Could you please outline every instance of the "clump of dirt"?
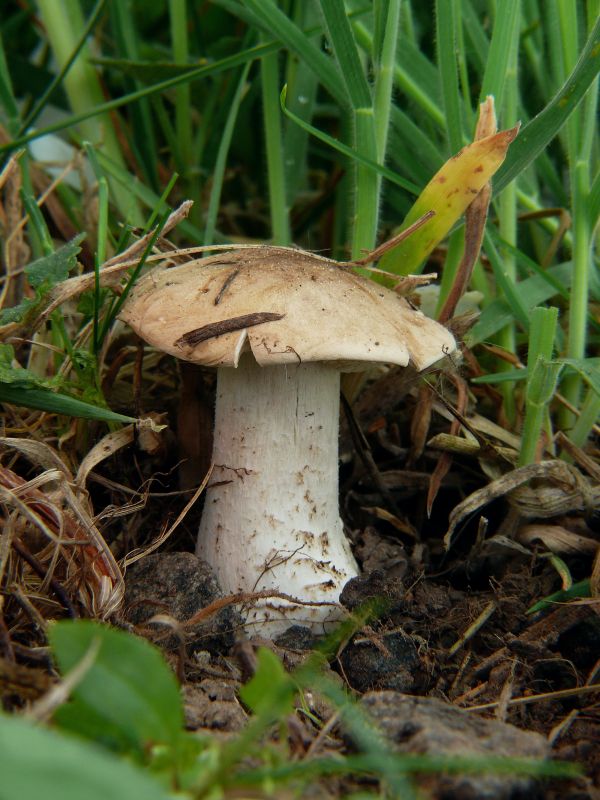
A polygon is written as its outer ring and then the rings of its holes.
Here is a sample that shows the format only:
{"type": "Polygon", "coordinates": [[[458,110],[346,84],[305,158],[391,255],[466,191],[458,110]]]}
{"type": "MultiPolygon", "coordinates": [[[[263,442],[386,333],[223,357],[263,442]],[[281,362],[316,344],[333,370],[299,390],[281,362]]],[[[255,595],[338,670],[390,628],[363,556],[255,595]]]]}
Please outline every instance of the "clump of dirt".
{"type": "Polygon", "coordinates": [[[173,552],[162,554],[151,554],[131,566],[127,572],[123,614],[125,620],[143,629],[146,636],[167,649],[175,649],[183,644],[190,655],[199,650],[217,653],[227,653],[235,642],[235,630],[242,625],[242,620],[233,607],[227,606],[195,624],[190,625],[189,620],[223,596],[217,581],[209,566],[193,554],[186,552],[173,552]]]}

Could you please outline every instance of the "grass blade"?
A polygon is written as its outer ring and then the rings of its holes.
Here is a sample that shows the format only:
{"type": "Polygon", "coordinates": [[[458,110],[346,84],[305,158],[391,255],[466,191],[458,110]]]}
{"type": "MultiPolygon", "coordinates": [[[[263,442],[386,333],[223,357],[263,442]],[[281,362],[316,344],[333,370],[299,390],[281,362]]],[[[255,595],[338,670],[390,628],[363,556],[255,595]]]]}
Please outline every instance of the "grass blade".
{"type": "Polygon", "coordinates": [[[67,395],[53,392],[47,389],[41,389],[14,387],[0,382],[0,402],[40,410],[51,413],[80,418],[108,422],[116,422],[131,423],[136,421],[134,418],[114,412],[109,409],[87,403],[67,395]]]}
{"type": "Polygon", "coordinates": [[[347,145],[312,126],[291,112],[286,104],[287,87],[283,86],[280,96],[280,101],[283,112],[287,117],[309,133],[338,152],[378,173],[383,177],[413,194],[418,194],[420,190],[416,184],[404,179],[396,173],[379,164],[375,161],[354,150],[347,145]]]}
{"type": "Polygon", "coordinates": [[[600,17],[595,23],[584,48],[573,70],[559,91],[543,110],[523,128],[506,161],[496,178],[495,185],[496,192],[500,191],[529,166],[556,135],[581,101],[596,78],[600,67],[600,17]]]}
{"type": "Polygon", "coordinates": [[[229,109],[212,175],[212,184],[204,232],[203,243],[208,246],[214,242],[215,231],[227,159],[239,108],[243,95],[251,63],[249,61],[243,68],[229,109]]]}
{"type": "MultiPolygon", "coordinates": [[[[375,132],[375,120],[371,91],[362,67],[356,42],[345,9],[343,0],[321,0],[321,8],[329,36],[330,42],[336,57],[345,87],[345,91],[352,109],[353,127],[353,141],[356,151],[373,161],[379,161],[375,132]]],[[[351,253],[353,258],[357,258],[374,248],[376,241],[379,206],[379,194],[380,182],[376,173],[359,163],[356,167],[354,195],[354,210],[351,253]]]]}
{"type": "Polygon", "coordinates": [[[336,101],[345,107],[349,105],[344,83],[333,60],[326,56],[305,33],[298,28],[289,17],[274,4],[272,0],[243,0],[244,6],[253,12],[267,31],[280,45],[284,45],[297,55],[317,76],[323,85],[336,101]]]}
{"type": "Polygon", "coordinates": [[[455,16],[456,6],[455,1],[437,0],[436,5],[436,21],[438,72],[440,77],[450,152],[457,152],[463,146],[463,138],[456,56],[457,45],[456,38],[457,21],[455,16]]]}
{"type": "Polygon", "coordinates": [[[207,65],[190,69],[173,77],[106,102],[100,102],[96,105],[45,127],[14,139],[9,143],[0,146],[0,153],[12,151],[34,139],[72,127],[87,119],[112,111],[135,102],[140,99],[163,93],[183,83],[202,79],[216,75],[259,58],[269,53],[280,49],[281,45],[275,41],[266,45],[256,46],[219,60],[207,65]]]}
{"type": "Polygon", "coordinates": [[[281,113],[279,101],[279,75],[277,54],[273,54],[263,57],[261,61],[261,77],[263,112],[263,121],[265,136],[269,193],[269,203],[271,222],[271,232],[273,243],[281,245],[288,245],[291,239],[285,182],[285,175],[284,152],[281,127],[281,113]]]}
{"type": "MultiPolygon", "coordinates": [[[[495,19],[480,95],[480,101],[484,100],[486,96],[493,95],[498,109],[501,109],[506,81],[512,74],[515,81],[516,75],[511,61],[515,58],[519,40],[519,30],[521,17],[520,0],[503,0],[503,2],[495,4],[495,19]]],[[[504,124],[512,124],[512,121],[505,121],[504,124]]]]}

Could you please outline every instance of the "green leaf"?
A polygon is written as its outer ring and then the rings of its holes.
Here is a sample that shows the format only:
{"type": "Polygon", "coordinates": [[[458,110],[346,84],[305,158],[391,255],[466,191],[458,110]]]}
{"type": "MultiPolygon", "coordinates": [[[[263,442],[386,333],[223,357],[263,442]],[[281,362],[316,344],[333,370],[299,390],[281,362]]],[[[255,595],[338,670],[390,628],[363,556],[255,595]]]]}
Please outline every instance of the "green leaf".
{"type": "Polygon", "coordinates": [[[271,0],[243,0],[243,5],[255,15],[259,24],[279,43],[294,53],[305,63],[306,67],[312,70],[325,88],[340,105],[346,107],[348,102],[344,82],[336,63],[324,53],[321,47],[303,31],[299,29],[289,17],[271,0]]]}
{"type": "Polygon", "coordinates": [[[338,73],[343,80],[350,103],[354,109],[363,108],[370,108],[372,104],[371,92],[361,63],[359,53],[349,20],[346,13],[343,0],[321,0],[321,12],[326,24],[330,42],[335,54],[339,67],[338,73]]]}
{"type": "Polygon", "coordinates": [[[487,375],[478,376],[471,379],[471,383],[476,384],[498,384],[523,380],[528,378],[528,371],[525,367],[520,369],[508,370],[487,375]]]}
{"type": "Polygon", "coordinates": [[[493,95],[498,109],[503,109],[503,91],[505,83],[511,78],[510,65],[511,49],[515,41],[519,37],[520,11],[520,0],[506,0],[496,6],[493,30],[480,92],[480,102],[483,102],[487,95],[493,95]]]}
{"type": "Polygon", "coordinates": [[[562,365],[557,362],[550,361],[539,355],[528,378],[526,393],[526,400],[527,404],[531,404],[536,409],[547,405],[553,397],[562,365]]]}
{"type": "Polygon", "coordinates": [[[183,729],[183,710],[177,682],[161,653],[146,640],[89,620],[59,622],[50,628],[49,637],[54,656],[63,675],[78,664],[96,640],[100,640],[100,649],[92,666],[73,692],[72,700],[63,715],[60,708],[55,717],[61,726],[75,732],[103,737],[107,725],[111,737],[121,745],[126,742],[127,748],[140,754],[147,750],[148,746],[160,743],[176,749],[181,741],[183,729]]]}
{"type": "MultiPolygon", "coordinates": [[[[15,405],[73,417],[109,422],[118,422],[129,423],[136,422],[135,418],[114,412],[109,409],[87,403],[70,396],[52,391],[46,388],[30,388],[26,385],[18,386],[11,385],[0,381],[0,403],[7,403],[15,405]]],[[[26,373],[26,370],[14,370],[20,372],[26,373]]]]}
{"type": "MultiPolygon", "coordinates": [[[[566,366],[578,372],[596,394],[600,395],[600,358],[579,359],[572,359],[566,358],[553,360],[552,363],[558,365],[559,367],[566,366]]],[[[526,379],[529,373],[527,368],[508,370],[501,373],[479,376],[470,380],[475,384],[494,384],[517,381],[526,379]]]]}
{"type": "Polygon", "coordinates": [[[0,385],[5,384],[9,384],[14,387],[27,388],[33,387],[46,386],[48,383],[30,371],[22,367],[13,365],[14,357],[14,350],[12,345],[0,343],[0,385]]]}
{"type": "Polygon", "coordinates": [[[11,134],[18,130],[19,118],[19,112],[18,105],[16,101],[3,44],[1,37],[0,40],[0,106],[3,110],[8,120],[8,129],[11,134]]]}
{"type": "MultiPolygon", "coordinates": [[[[54,132],[70,128],[85,120],[95,117],[123,106],[128,106],[140,99],[165,92],[183,83],[195,81],[215,75],[259,58],[280,48],[279,43],[269,43],[245,50],[207,65],[198,67],[169,79],[118,97],[104,103],[99,103],[90,108],[66,118],[62,118],[44,128],[36,129],[5,144],[0,145],[0,153],[11,151],[28,142],[54,132]]],[[[132,189],[130,174],[128,187],[132,189]]]]}
{"type": "Polygon", "coordinates": [[[252,679],[240,689],[240,695],[245,704],[257,715],[264,715],[273,719],[280,719],[291,713],[293,709],[293,698],[297,688],[293,680],[286,672],[281,662],[273,652],[266,648],[260,648],[257,653],[258,667],[252,679]]]}
{"type": "Polygon", "coordinates": [[[85,239],[86,233],[81,233],[69,242],[55,251],[32,262],[24,268],[29,284],[35,291],[35,296],[31,298],[26,298],[16,306],[0,310],[0,325],[12,323],[21,323],[29,317],[33,317],[47,292],[54,286],[67,278],[70,271],[76,267],[78,255],[81,249],[78,245],[85,239]]]}
{"type": "MultiPolygon", "coordinates": [[[[24,368],[14,365],[14,351],[11,345],[0,343],[0,403],[7,403],[63,415],[108,422],[135,423],[135,418],[114,412],[101,404],[103,399],[90,380],[88,391],[89,398],[81,399],[52,390],[59,379],[44,379],[24,368]]],[[[81,375],[86,371],[93,376],[93,366],[90,354],[76,349],[73,353],[73,361],[78,364],[81,375]]]]}
{"type": "Polygon", "coordinates": [[[4,325],[12,323],[21,323],[30,315],[32,315],[39,305],[41,297],[37,296],[34,298],[24,300],[16,306],[0,310],[0,325],[4,325]]]}
{"type": "Polygon", "coordinates": [[[560,590],[552,594],[537,602],[527,610],[526,614],[532,614],[550,607],[555,603],[564,603],[570,600],[581,598],[587,598],[591,597],[591,591],[590,580],[587,579],[578,583],[574,584],[568,589],[564,590],[560,590]]]}
{"type": "Polygon", "coordinates": [[[0,773],[1,777],[0,796],[3,800],[71,800],[130,800],[137,797],[146,800],[166,800],[170,797],[157,782],[128,762],[119,759],[85,742],[34,725],[26,720],[0,714],[0,773]]]}
{"type": "Polygon", "coordinates": [[[31,287],[35,289],[45,286],[49,288],[66,279],[71,271],[77,266],[77,256],[82,249],[78,246],[86,238],[86,233],[81,233],[54,252],[31,263],[24,269],[31,287]]]}

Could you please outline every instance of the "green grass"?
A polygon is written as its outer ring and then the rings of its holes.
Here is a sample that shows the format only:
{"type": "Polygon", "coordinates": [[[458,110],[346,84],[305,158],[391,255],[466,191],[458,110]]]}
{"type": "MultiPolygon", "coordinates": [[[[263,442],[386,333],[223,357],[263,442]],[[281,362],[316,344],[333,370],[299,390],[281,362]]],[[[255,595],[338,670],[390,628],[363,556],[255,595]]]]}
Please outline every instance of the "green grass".
{"type": "MultiPolygon", "coordinates": [[[[169,237],[182,246],[245,240],[299,245],[338,257],[357,258],[400,229],[422,189],[449,158],[472,141],[480,101],[493,93],[500,128],[522,127],[495,177],[481,255],[467,288],[482,290],[481,317],[464,338],[482,373],[470,385],[498,384],[502,403],[477,408],[521,435],[520,465],[541,457],[540,436],[553,453],[552,437],[560,430],[578,447],[587,448],[600,413],[598,223],[600,211],[600,144],[596,119],[600,42],[600,1],[490,0],[226,0],[198,4],[177,0],[143,3],[27,0],[7,3],[0,21],[0,111],[4,134],[0,148],[3,168],[18,153],[19,205],[33,262],[23,281],[10,276],[2,290],[2,342],[17,334],[34,345],[18,342],[0,358],[0,401],[66,415],[87,415],[115,425],[136,415],[111,415],[102,390],[107,351],[122,302],[158,239],[167,214],[185,198],[194,200],[193,212],[169,237]],[[42,205],[30,143],[52,133],[81,150],[91,186],[62,186],[52,195],[58,206],[42,205]],[[53,312],[45,326],[33,324],[59,283],[77,270],[73,248],[66,250],[62,214],[87,237],[96,284],[80,298],[77,315],[53,312]],[[153,231],[137,267],[126,274],[123,293],[101,287],[100,269],[106,260],[123,251],[140,231],[153,231]],[[491,343],[519,360],[524,369],[516,370],[483,348],[491,343]],[[555,248],[559,208],[571,217],[571,225],[555,248]],[[22,297],[10,293],[19,284],[22,297]]],[[[453,220],[435,255],[444,299],[449,294],[464,253],[464,219],[453,220]]],[[[418,237],[389,268],[403,274],[428,268],[418,237]]],[[[253,781],[283,781],[284,766],[258,768],[253,781]]],[[[6,278],[27,266],[9,259],[4,264],[6,278]]],[[[368,769],[383,774],[370,742],[368,769]]],[[[408,793],[405,776],[386,775],[391,785],[396,778],[408,793]]]]}

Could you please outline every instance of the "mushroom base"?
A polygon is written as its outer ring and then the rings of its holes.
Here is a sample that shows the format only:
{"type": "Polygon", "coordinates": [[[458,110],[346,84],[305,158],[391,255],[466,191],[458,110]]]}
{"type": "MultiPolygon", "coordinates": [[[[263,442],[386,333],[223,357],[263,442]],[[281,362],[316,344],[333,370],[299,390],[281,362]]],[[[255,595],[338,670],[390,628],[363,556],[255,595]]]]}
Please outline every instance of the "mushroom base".
{"type": "Polygon", "coordinates": [[[223,590],[227,594],[271,591],[284,594],[309,605],[274,596],[247,603],[245,611],[251,632],[272,636],[297,623],[321,632],[343,616],[337,601],[344,584],[359,573],[344,532],[338,509],[339,370],[319,363],[268,367],[259,367],[251,354],[244,354],[237,368],[220,368],[218,376],[212,475],[199,533],[197,554],[213,567],[223,590]]]}

